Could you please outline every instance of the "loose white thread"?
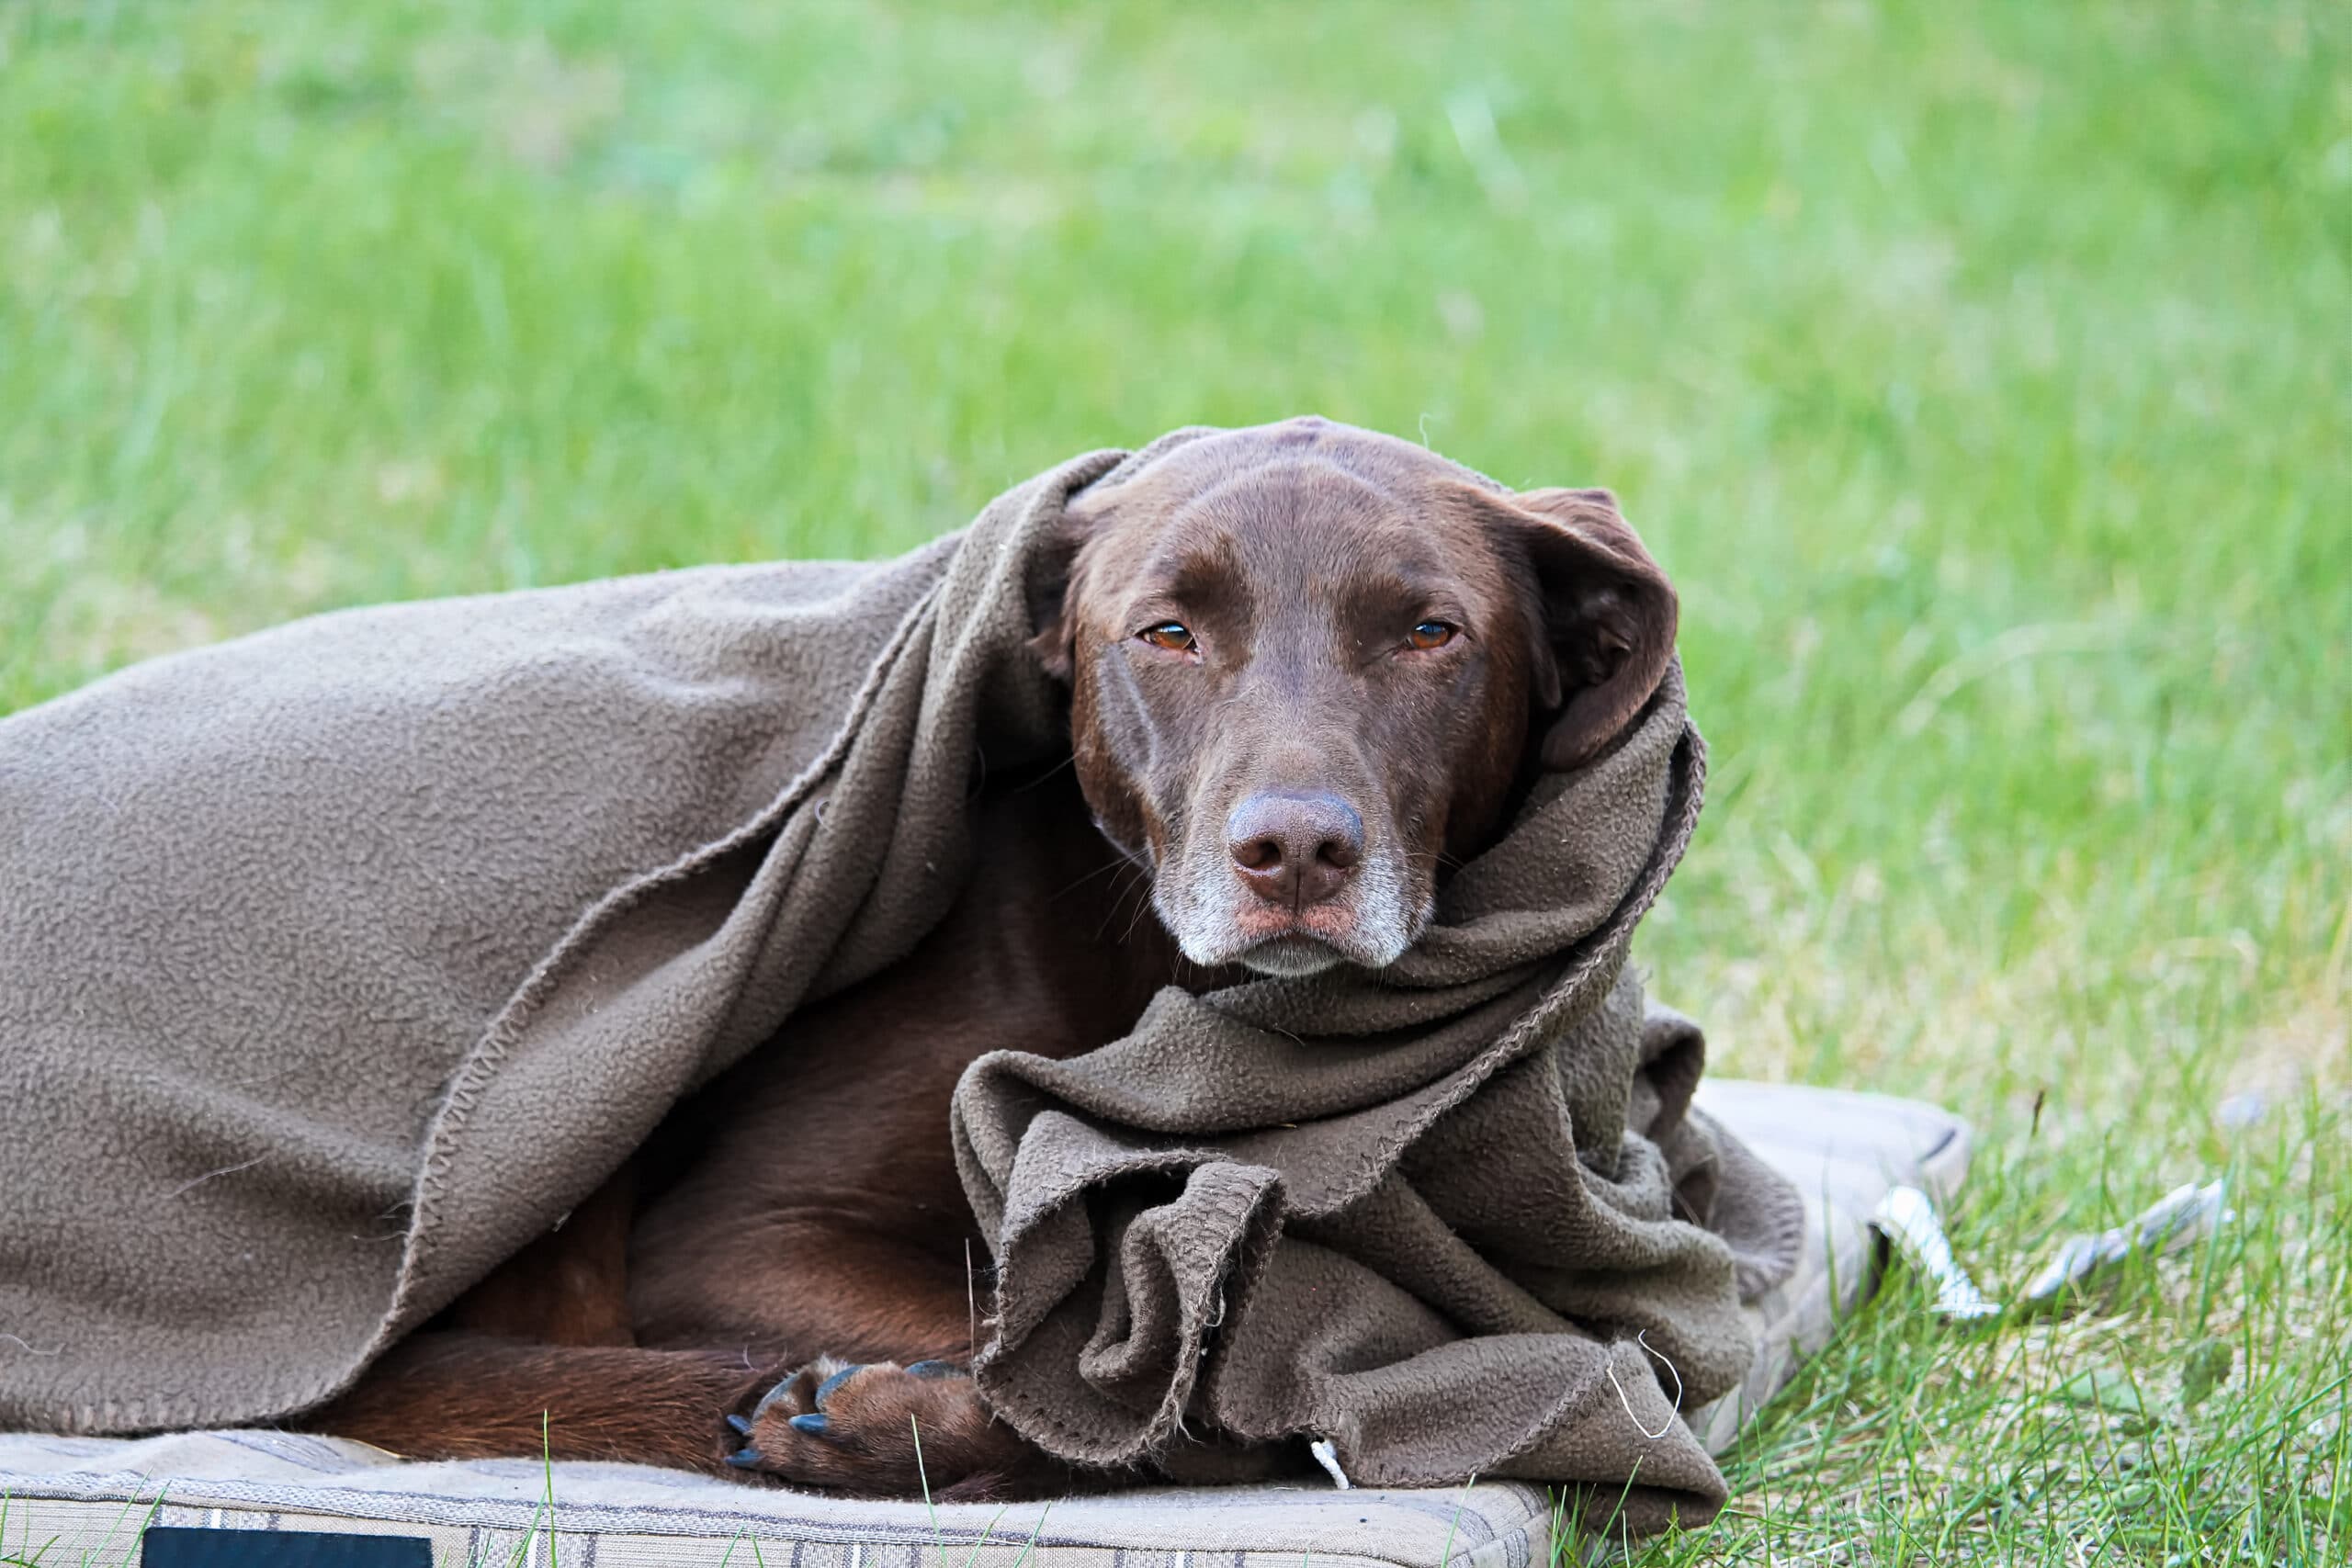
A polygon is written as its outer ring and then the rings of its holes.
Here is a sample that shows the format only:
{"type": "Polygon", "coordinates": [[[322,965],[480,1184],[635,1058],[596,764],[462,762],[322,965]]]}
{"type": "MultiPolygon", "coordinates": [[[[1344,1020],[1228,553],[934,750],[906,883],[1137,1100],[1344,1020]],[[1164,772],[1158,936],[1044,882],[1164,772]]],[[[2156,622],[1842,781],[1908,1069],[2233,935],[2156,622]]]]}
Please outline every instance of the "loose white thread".
{"type": "Polygon", "coordinates": [[[1639,1348],[1666,1366],[1675,1378],[1676,1386],[1673,1401],[1673,1416],[1656,1432],[1645,1429],[1632,1409],[1631,1404],[1614,1369],[1613,1357],[1607,1370],[1611,1381],[1629,1418],[1646,1439],[1656,1440],[1663,1437],[1674,1425],[1674,1416],[1679,1416],[1680,1402],[1683,1396],[1683,1385],[1679,1371],[1668,1357],[1645,1344],[1645,1330],[1637,1332],[1636,1343],[1639,1348]]]}
{"type": "Polygon", "coordinates": [[[206,1172],[174,1188],[164,1195],[167,1200],[175,1198],[195,1188],[218,1178],[249,1169],[264,1162],[267,1156],[262,1155],[242,1163],[206,1172]]]}
{"type": "Polygon", "coordinates": [[[1338,1461],[1333,1442],[1327,1438],[1318,1438],[1309,1444],[1309,1453],[1328,1473],[1339,1490],[1344,1491],[1352,1489],[1351,1483],[1338,1461]]]}

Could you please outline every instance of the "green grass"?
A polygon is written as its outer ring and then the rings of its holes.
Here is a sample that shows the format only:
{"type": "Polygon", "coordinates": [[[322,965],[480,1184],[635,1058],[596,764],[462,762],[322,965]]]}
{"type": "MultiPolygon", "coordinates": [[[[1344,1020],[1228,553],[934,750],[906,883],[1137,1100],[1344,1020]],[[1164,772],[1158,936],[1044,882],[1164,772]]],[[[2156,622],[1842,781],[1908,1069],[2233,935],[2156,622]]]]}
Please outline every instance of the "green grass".
{"type": "Polygon", "coordinates": [[[1899,1289],[1814,1367],[1734,1464],[1735,1515],[1645,1560],[2340,1562],[2352,1551],[2346,1125],[2352,912],[2352,18],[2332,5],[1687,5],[900,7],[801,4],[18,5],[0,15],[0,708],[37,701],[130,659],[332,605],[784,553],[887,553],[961,521],[999,487],[1076,449],[1308,410],[1426,438],[1510,482],[1613,484],[1682,589],[1693,705],[1715,749],[1712,809],[1642,952],[1661,993],[1708,1021],[1723,1070],[1930,1096],[1969,1114],[1984,1142],[1954,1237],[1989,1287],[2015,1286],[2054,1235],[2125,1216],[2180,1180],[2230,1171],[2243,1221],[2218,1249],[2146,1269],[2066,1318],[1973,1340],[1940,1332],[1899,1289]],[[2127,1370],[2158,1412],[2152,1427],[2053,1397],[2086,1367],[2127,1370]],[[2191,1346],[2229,1343],[2234,1375],[2192,1412],[2174,1396],[2191,1346]],[[2233,1132],[2214,1108],[2251,1090],[2268,1112],[2233,1132]]]}

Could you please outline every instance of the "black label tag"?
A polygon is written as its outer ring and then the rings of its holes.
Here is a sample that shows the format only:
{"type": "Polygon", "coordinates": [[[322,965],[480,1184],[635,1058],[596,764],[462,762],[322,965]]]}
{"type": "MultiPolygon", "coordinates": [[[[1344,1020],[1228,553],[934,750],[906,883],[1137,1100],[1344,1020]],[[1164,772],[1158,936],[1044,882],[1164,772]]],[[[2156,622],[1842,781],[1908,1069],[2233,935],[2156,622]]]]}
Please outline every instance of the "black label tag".
{"type": "Polygon", "coordinates": [[[431,1568],[431,1543],[424,1538],[251,1529],[153,1527],[143,1532],[141,1568],[431,1568]]]}

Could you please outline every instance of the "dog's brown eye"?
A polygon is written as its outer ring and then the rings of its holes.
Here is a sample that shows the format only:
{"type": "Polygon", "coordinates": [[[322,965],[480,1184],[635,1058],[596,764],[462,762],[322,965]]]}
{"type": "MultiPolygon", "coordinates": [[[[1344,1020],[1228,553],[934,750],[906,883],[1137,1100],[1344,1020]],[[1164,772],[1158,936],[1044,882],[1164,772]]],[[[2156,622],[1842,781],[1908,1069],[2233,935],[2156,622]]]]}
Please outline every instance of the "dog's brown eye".
{"type": "Polygon", "coordinates": [[[1458,628],[1442,621],[1430,620],[1419,624],[1411,629],[1408,638],[1408,645],[1414,649],[1426,651],[1444,646],[1457,635],[1458,628]]]}
{"type": "Polygon", "coordinates": [[[1192,631],[1181,623],[1170,621],[1147,628],[1138,634],[1142,639],[1153,645],[1171,651],[1191,652],[1196,644],[1192,631]]]}

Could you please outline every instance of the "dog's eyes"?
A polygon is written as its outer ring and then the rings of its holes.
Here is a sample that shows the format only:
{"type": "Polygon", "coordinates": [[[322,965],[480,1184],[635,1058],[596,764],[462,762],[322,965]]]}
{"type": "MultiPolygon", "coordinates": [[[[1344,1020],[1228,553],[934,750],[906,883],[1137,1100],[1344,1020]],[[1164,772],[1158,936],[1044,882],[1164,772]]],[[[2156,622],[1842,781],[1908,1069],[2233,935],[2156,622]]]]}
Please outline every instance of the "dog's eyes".
{"type": "Polygon", "coordinates": [[[1195,640],[1190,629],[1181,623],[1169,621],[1147,628],[1137,634],[1140,638],[1155,646],[1170,651],[1188,652],[1193,650],[1195,640]]]}
{"type": "Polygon", "coordinates": [[[1408,634],[1407,640],[1408,646],[1417,650],[1430,650],[1443,646],[1452,641],[1458,632],[1458,628],[1449,623],[1429,619],[1415,626],[1408,634]]]}

